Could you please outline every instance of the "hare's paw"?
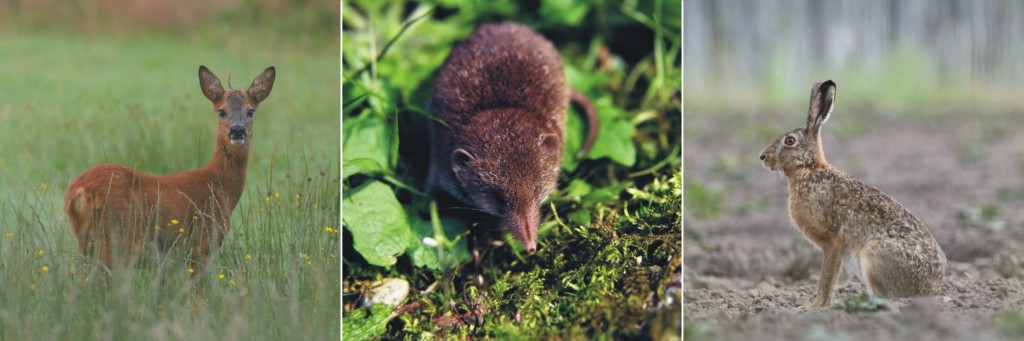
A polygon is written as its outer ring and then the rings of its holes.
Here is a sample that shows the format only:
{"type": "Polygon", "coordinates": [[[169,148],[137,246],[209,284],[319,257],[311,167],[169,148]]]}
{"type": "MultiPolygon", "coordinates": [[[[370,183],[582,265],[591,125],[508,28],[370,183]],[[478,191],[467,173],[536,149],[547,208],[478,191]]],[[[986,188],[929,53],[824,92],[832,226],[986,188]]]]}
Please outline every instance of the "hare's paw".
{"type": "Polygon", "coordinates": [[[829,304],[830,303],[823,299],[817,298],[814,301],[808,304],[802,305],[797,308],[801,309],[818,309],[828,307],[829,304]]]}

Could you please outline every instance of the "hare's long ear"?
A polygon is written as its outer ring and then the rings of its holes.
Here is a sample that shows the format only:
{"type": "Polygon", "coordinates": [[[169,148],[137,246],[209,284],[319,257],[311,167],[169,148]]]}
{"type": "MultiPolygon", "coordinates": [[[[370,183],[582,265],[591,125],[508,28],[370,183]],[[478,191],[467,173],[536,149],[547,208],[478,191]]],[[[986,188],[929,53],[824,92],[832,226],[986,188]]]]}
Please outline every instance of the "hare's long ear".
{"type": "Polygon", "coordinates": [[[821,127],[828,119],[833,109],[836,91],[836,85],[832,80],[815,83],[811,92],[807,122],[806,130],[809,135],[817,135],[821,127]]]}

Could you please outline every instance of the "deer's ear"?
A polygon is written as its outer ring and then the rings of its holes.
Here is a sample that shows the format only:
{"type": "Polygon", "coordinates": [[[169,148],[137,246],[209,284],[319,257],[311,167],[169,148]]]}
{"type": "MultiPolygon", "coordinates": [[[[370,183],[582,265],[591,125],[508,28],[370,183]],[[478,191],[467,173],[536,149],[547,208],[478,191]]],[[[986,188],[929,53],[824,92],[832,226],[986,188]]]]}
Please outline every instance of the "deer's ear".
{"type": "Polygon", "coordinates": [[[222,97],[224,90],[218,77],[212,73],[209,69],[204,66],[200,66],[199,73],[198,72],[201,89],[205,97],[212,102],[216,101],[222,97]]]}
{"type": "Polygon", "coordinates": [[[276,75],[276,71],[275,67],[271,66],[261,73],[253,82],[248,89],[247,92],[251,100],[256,103],[262,102],[270,93],[273,87],[276,75]]]}

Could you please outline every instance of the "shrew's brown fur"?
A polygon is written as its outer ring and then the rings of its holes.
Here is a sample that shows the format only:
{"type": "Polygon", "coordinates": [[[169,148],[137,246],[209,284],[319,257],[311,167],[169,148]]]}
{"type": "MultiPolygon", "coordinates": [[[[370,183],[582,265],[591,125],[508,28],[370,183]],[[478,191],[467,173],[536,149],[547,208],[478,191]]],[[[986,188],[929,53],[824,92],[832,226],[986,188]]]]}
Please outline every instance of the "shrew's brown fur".
{"type": "Polygon", "coordinates": [[[230,217],[242,194],[246,177],[247,161],[252,135],[253,114],[260,102],[270,94],[275,78],[275,69],[270,67],[257,77],[248,89],[223,89],[218,78],[203,65],[199,70],[200,85],[204,94],[211,102],[219,120],[214,152],[207,167],[162,176],[152,175],[115,164],[106,164],[93,167],[72,181],[65,196],[64,210],[78,242],[79,251],[84,255],[94,256],[111,270],[131,267],[149,242],[155,242],[158,253],[164,254],[178,246],[190,250],[189,264],[194,279],[202,273],[213,252],[219,249],[231,225],[230,217]]]}
{"type": "Polygon", "coordinates": [[[502,219],[501,225],[511,229],[529,252],[536,250],[537,230],[540,218],[539,207],[555,187],[561,169],[566,112],[570,97],[581,104],[588,116],[590,124],[590,133],[581,154],[585,153],[597,136],[597,122],[593,107],[581,94],[572,92],[566,83],[561,58],[551,43],[526,26],[510,23],[482,25],[465,41],[455,46],[438,75],[432,94],[430,108],[444,123],[431,125],[432,150],[427,186],[430,192],[446,192],[457,199],[502,219]]]}
{"type": "Polygon", "coordinates": [[[766,167],[774,171],[781,170],[788,179],[790,217],[794,224],[806,238],[821,248],[825,256],[818,285],[818,293],[811,307],[821,307],[829,304],[839,269],[844,262],[848,271],[865,282],[868,292],[891,298],[935,294],[942,283],[946,264],[945,255],[925,225],[900,204],[879,190],[849,176],[830,165],[825,159],[821,144],[820,129],[831,113],[835,97],[835,85],[831,80],[813,85],[806,127],[795,129],[781,136],[766,148],[760,157],[766,167]]]}

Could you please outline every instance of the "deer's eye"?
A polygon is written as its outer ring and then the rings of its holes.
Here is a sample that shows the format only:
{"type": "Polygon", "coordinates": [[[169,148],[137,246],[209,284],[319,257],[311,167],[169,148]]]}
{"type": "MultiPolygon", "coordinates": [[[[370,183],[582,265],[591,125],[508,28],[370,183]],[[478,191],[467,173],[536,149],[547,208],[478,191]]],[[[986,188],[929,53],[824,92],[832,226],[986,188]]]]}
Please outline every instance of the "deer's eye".
{"type": "Polygon", "coordinates": [[[795,138],[791,136],[787,136],[784,140],[785,145],[790,146],[794,145],[796,141],[796,139],[795,138]]]}
{"type": "Polygon", "coordinates": [[[253,117],[254,113],[254,109],[248,109],[247,114],[248,117],[253,117]]]}
{"type": "Polygon", "coordinates": [[[223,109],[219,109],[221,110],[218,110],[219,115],[221,118],[225,118],[227,115],[226,111],[223,109]]]}

